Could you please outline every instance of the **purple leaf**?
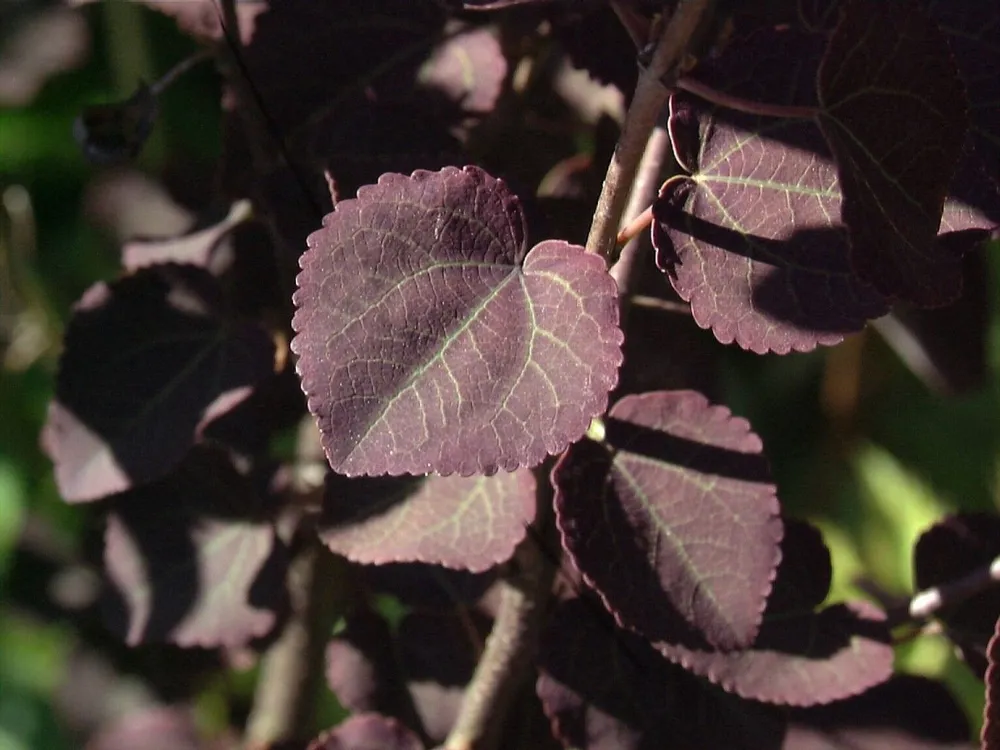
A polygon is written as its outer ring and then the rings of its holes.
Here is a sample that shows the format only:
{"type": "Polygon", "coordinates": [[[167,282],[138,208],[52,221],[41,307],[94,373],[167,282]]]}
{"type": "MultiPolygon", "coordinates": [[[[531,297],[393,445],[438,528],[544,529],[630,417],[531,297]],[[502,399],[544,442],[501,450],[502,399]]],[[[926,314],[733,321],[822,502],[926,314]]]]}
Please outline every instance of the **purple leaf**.
{"type": "Polygon", "coordinates": [[[423,562],[480,573],[509,558],[517,544],[524,538],[526,526],[533,521],[535,512],[535,479],[527,469],[487,477],[429,476],[415,490],[400,497],[393,492],[365,494],[356,491],[339,496],[336,481],[330,485],[327,505],[329,509],[320,520],[320,537],[331,550],[357,563],[383,564],[389,562],[423,562]]]}
{"type": "Polygon", "coordinates": [[[176,707],[152,707],[128,713],[102,729],[86,744],[86,750],[134,750],[139,747],[148,750],[208,750],[209,744],[200,737],[193,712],[176,707]]]}
{"type": "MultiPolygon", "coordinates": [[[[867,319],[883,315],[888,309],[882,297],[855,278],[849,263],[847,235],[838,222],[840,199],[835,170],[818,130],[810,121],[766,118],[713,107],[686,94],[671,98],[669,127],[677,161],[692,177],[669,180],[654,206],[653,238],[659,267],[668,273],[676,292],[691,305],[692,315],[700,327],[709,328],[722,343],[733,343],[757,353],[801,351],[839,343],[846,334],[862,329],[867,319]]],[[[822,41],[808,35],[769,31],[742,42],[709,67],[698,68],[698,78],[731,94],[771,102],[779,91],[779,104],[814,105],[815,94],[810,68],[817,64],[822,41]]]]}
{"type": "Polygon", "coordinates": [[[496,36],[489,29],[470,27],[450,36],[432,52],[430,57],[417,72],[416,81],[420,87],[440,92],[466,113],[484,115],[492,110],[499,96],[507,71],[507,64],[496,36]]]}
{"type": "Polygon", "coordinates": [[[136,271],[142,268],[164,263],[191,264],[217,273],[231,263],[231,257],[226,257],[226,240],[237,225],[249,218],[251,209],[249,203],[241,201],[233,205],[227,215],[218,222],[176,237],[164,238],[135,238],[126,242],[122,249],[122,266],[129,271],[136,271]]]}
{"type": "MultiPolygon", "coordinates": [[[[985,569],[1000,553],[1000,516],[986,513],[967,513],[951,516],[944,519],[922,534],[914,548],[914,563],[915,585],[919,591],[955,581],[977,570],[985,569]]],[[[996,620],[1000,615],[1000,590],[993,586],[959,603],[943,607],[936,615],[946,624],[949,637],[958,645],[970,667],[980,676],[985,672],[987,665],[984,655],[988,641],[992,637],[996,620]]]]}
{"type": "Polygon", "coordinates": [[[929,16],[937,22],[947,37],[964,83],[969,102],[969,135],[978,166],[996,185],[1000,185],[1000,108],[996,105],[1000,97],[1000,47],[994,42],[1000,29],[1000,7],[991,0],[923,0],[922,4],[929,16]]]}
{"type": "Polygon", "coordinates": [[[883,616],[872,609],[859,606],[834,605],[814,614],[792,615],[764,622],[757,639],[751,648],[737,652],[723,652],[687,644],[667,643],[655,644],[667,658],[729,691],[748,699],[789,706],[808,706],[828,703],[853,696],[888,679],[892,673],[893,653],[883,616]]]}
{"type": "Polygon", "coordinates": [[[107,603],[108,625],[130,645],[165,641],[184,646],[240,646],[271,631],[284,600],[285,551],[271,523],[263,518],[251,486],[220,453],[197,450],[167,478],[116,497],[106,525],[104,561],[114,592],[107,603]]]}
{"type": "Polygon", "coordinates": [[[837,160],[839,179],[844,196],[841,212],[851,238],[851,261],[858,275],[887,296],[897,296],[922,305],[937,306],[957,298],[961,288],[960,259],[943,252],[936,240],[949,187],[956,171],[968,123],[965,90],[943,32],[911,2],[877,3],[848,0],[829,43],[816,80],[821,107],[819,124],[837,160]]]}
{"type": "Polygon", "coordinates": [[[1000,666],[1000,619],[998,619],[995,626],[994,632],[989,641],[986,651],[988,666],[985,673],[986,691],[986,702],[984,712],[984,721],[981,732],[981,747],[985,750],[1000,750],[1000,666]]]}
{"type": "Polygon", "coordinates": [[[375,566],[361,566],[358,570],[361,580],[372,591],[393,596],[407,607],[422,611],[439,611],[474,605],[484,597],[497,579],[496,567],[479,574],[422,563],[391,563],[375,566]]]}
{"type": "Polygon", "coordinates": [[[56,391],[43,433],[43,445],[55,464],[56,479],[62,496],[69,502],[90,501],[162,477],[173,468],[198,439],[204,427],[250,395],[254,387],[273,373],[273,345],[266,332],[257,325],[227,320],[218,284],[208,272],[193,266],[166,265],[147,269],[108,285],[100,283],[88,290],[76,307],[66,335],[56,391]]]}
{"type": "Polygon", "coordinates": [[[733,750],[777,750],[780,746],[785,722],[777,711],[723,693],[663,659],[642,637],[616,629],[598,603],[579,597],[559,604],[544,634],[539,654],[541,674],[535,687],[555,733],[565,746],[585,750],[644,750],[648,748],[725,748],[733,750]]]}
{"type": "Polygon", "coordinates": [[[342,474],[490,473],[533,465],[580,437],[592,417],[604,409],[621,360],[616,288],[601,259],[565,242],[549,240],[527,251],[525,220],[517,199],[502,182],[473,167],[403,175],[385,174],[377,185],[361,188],[357,199],[341,202],[309,240],[295,294],[294,350],[311,412],[317,417],[330,466],[342,474]]]}
{"type": "Polygon", "coordinates": [[[393,634],[384,618],[373,610],[363,609],[347,615],[345,628],[329,641],[326,651],[326,680],[341,705],[353,713],[376,712],[397,717],[408,724],[407,716],[411,709],[397,662],[393,634]]]}
{"type": "Polygon", "coordinates": [[[761,628],[752,646],[742,651],[723,652],[710,647],[697,633],[677,630],[669,641],[652,644],[669,659],[746,699],[791,706],[810,706],[824,704],[853,696],[888,679],[892,675],[893,652],[883,614],[870,605],[834,605],[815,613],[811,609],[826,596],[830,578],[829,555],[816,531],[803,522],[795,521],[786,526],[780,565],[761,628]]]}
{"type": "Polygon", "coordinates": [[[370,713],[351,717],[335,728],[323,733],[310,743],[307,750],[423,750],[424,746],[416,735],[404,726],[393,719],[370,713]]]}
{"type": "Polygon", "coordinates": [[[790,725],[781,750],[969,750],[969,722],[948,689],[941,683],[925,678],[906,675],[898,675],[856,697],[824,706],[790,711],[790,725]]]}
{"type": "Polygon", "coordinates": [[[725,407],[710,405],[702,395],[689,390],[627,396],[613,406],[607,425],[607,445],[586,441],[574,445],[553,471],[557,519],[565,547],[588,583],[597,590],[619,623],[654,640],[666,639],[677,629],[691,627],[722,650],[743,647],[754,641],[778,562],[782,529],[778,501],[759,439],[744,419],[733,417],[725,407]]]}

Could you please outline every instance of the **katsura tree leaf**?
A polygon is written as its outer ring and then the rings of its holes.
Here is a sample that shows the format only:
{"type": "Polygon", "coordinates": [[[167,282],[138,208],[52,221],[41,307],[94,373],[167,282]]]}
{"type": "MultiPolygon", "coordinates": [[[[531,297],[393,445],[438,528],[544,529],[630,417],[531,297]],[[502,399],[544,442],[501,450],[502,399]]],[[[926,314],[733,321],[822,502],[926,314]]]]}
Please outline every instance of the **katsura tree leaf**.
{"type": "Polygon", "coordinates": [[[87,291],[76,307],[66,333],[65,349],[60,362],[56,391],[43,433],[43,445],[54,462],[57,484],[67,502],[91,501],[165,476],[199,438],[203,427],[250,395],[255,387],[273,373],[273,344],[262,326],[231,320],[223,306],[218,282],[206,271],[192,266],[168,265],[148,268],[108,285],[101,282],[87,291]]]}
{"type": "Polygon", "coordinates": [[[923,0],[922,5],[930,17],[936,21],[946,36],[964,82],[969,102],[969,136],[977,165],[993,182],[995,186],[1000,185],[1000,107],[996,106],[1000,98],[1000,45],[996,45],[996,36],[1000,29],[1000,7],[991,0],[923,0]]]}
{"type": "Polygon", "coordinates": [[[936,240],[946,197],[960,157],[968,123],[965,90],[945,35],[911,0],[888,3],[847,0],[839,23],[831,36],[818,74],[817,87],[820,104],[819,124],[835,156],[843,197],[841,214],[850,234],[852,264],[859,276],[884,294],[931,307],[957,299],[962,285],[960,260],[942,252],[936,240]]]}
{"type": "Polygon", "coordinates": [[[404,678],[400,673],[393,641],[394,635],[385,619],[378,612],[364,607],[346,616],[345,625],[328,643],[326,649],[326,681],[341,705],[352,713],[375,712],[396,717],[411,725],[405,718],[413,716],[410,698],[405,689],[404,678]]]}
{"type": "Polygon", "coordinates": [[[395,720],[378,714],[370,713],[351,717],[333,729],[323,733],[309,744],[307,750],[424,750],[424,745],[414,733],[395,720]]]}
{"type": "MultiPolygon", "coordinates": [[[[986,513],[965,513],[947,517],[922,534],[915,545],[913,562],[916,589],[922,590],[952,582],[978,570],[985,570],[1000,554],[1000,516],[986,513]]],[[[959,603],[943,607],[936,614],[946,624],[949,637],[958,645],[969,666],[980,676],[986,671],[987,664],[984,656],[987,644],[993,634],[996,620],[1000,615],[1000,590],[993,586],[959,603]]]]}
{"type": "Polygon", "coordinates": [[[105,535],[104,563],[113,590],[105,605],[110,627],[130,645],[167,641],[182,646],[240,646],[271,631],[285,602],[284,573],[287,562],[286,551],[271,522],[265,517],[249,481],[237,473],[226,457],[219,452],[197,449],[166,478],[114,497],[105,535]]]}
{"type": "Polygon", "coordinates": [[[1000,618],[998,618],[993,634],[990,639],[986,651],[986,656],[988,665],[985,673],[986,693],[986,702],[984,712],[984,720],[980,737],[982,750],[1000,750],[1000,665],[1000,618]]]}
{"type": "Polygon", "coordinates": [[[357,567],[359,578],[370,591],[392,596],[399,600],[404,606],[421,611],[445,611],[473,605],[484,597],[497,580],[497,571],[495,567],[483,573],[475,573],[423,563],[391,563],[375,566],[369,565],[357,567]]]}
{"type": "Polygon", "coordinates": [[[380,615],[371,611],[362,611],[348,616],[346,627],[331,640],[327,648],[327,680],[341,704],[353,712],[375,711],[393,717],[437,743],[443,741],[454,724],[467,684],[471,679],[489,631],[489,620],[482,615],[471,611],[456,610],[451,612],[411,612],[404,617],[393,633],[380,615]]]}
{"type": "Polygon", "coordinates": [[[217,273],[231,261],[223,251],[223,246],[235,227],[249,218],[253,210],[248,201],[238,201],[232,205],[226,216],[211,225],[202,227],[180,236],[167,238],[135,238],[127,241],[122,248],[122,266],[129,271],[136,271],[142,268],[166,263],[191,264],[217,273]]]}
{"type": "Polygon", "coordinates": [[[134,750],[139,747],[148,750],[209,750],[209,744],[200,735],[193,711],[175,706],[157,706],[129,712],[101,728],[86,745],[86,750],[134,750]]]}
{"type": "Polygon", "coordinates": [[[744,418],[733,417],[726,407],[710,405],[705,397],[691,390],[626,396],[614,405],[606,422],[606,443],[584,441],[573,446],[553,470],[557,521],[566,549],[589,585],[597,591],[619,623],[654,640],[670,639],[672,632],[691,628],[720,650],[748,646],[756,636],[778,562],[782,528],[778,501],[761,443],[744,418]]]}
{"type": "Polygon", "coordinates": [[[826,705],[803,709],[794,709],[789,712],[790,722],[782,750],[971,750],[968,741],[970,734],[969,721],[945,684],[926,678],[900,674],[856,697],[826,705]]]}
{"type": "MultiPolygon", "coordinates": [[[[480,573],[508,559],[524,536],[535,515],[535,480],[530,470],[486,476],[429,476],[409,493],[377,492],[379,479],[367,480],[374,492],[365,492],[363,486],[341,494],[336,489],[345,483],[332,482],[329,486],[325,512],[320,520],[319,535],[331,550],[355,562],[379,565],[389,562],[423,562],[480,573]]],[[[352,481],[366,483],[364,478],[352,481]]]]}
{"type": "MultiPolygon", "coordinates": [[[[848,258],[848,236],[839,222],[840,196],[835,169],[816,126],[808,120],[785,120],[738,113],[718,108],[684,93],[671,97],[669,128],[676,159],[690,177],[668,180],[654,206],[653,242],[657,250],[657,262],[681,297],[690,303],[693,317],[700,327],[709,328],[722,343],[735,343],[756,353],[802,351],[840,342],[846,334],[860,330],[868,319],[883,315],[888,309],[883,298],[854,276],[848,258]]],[[[699,79],[733,94],[756,100],[809,107],[815,101],[813,71],[822,47],[814,36],[789,32],[761,31],[709,65],[698,69],[699,79]]]]}
{"type": "Polygon", "coordinates": [[[449,36],[437,47],[417,71],[415,96],[419,96],[421,89],[435,90],[445,95],[446,99],[466,113],[484,115],[492,111],[499,96],[507,71],[507,64],[496,34],[485,28],[469,27],[449,36]]]}
{"type": "Polygon", "coordinates": [[[559,603],[545,631],[539,653],[540,676],[535,688],[557,737],[565,746],[591,750],[649,750],[653,748],[758,750],[781,749],[785,721],[778,711],[728,695],[665,660],[643,638],[617,628],[599,603],[582,597],[559,603]]]}
{"type": "Polygon", "coordinates": [[[765,619],[758,637],[752,646],[744,651],[724,652],[688,644],[672,643],[654,644],[668,659],[742,697],[767,703],[795,706],[808,706],[829,703],[856,695],[888,679],[892,675],[893,652],[883,615],[869,607],[837,604],[818,612],[765,619]]]}
{"type": "Polygon", "coordinates": [[[828,553],[817,533],[802,521],[786,525],[781,562],[759,633],[749,649],[725,652],[711,647],[695,632],[676,631],[671,640],[652,644],[668,659],[746,699],[788,706],[814,706],[849,698],[885,681],[892,675],[893,651],[883,614],[870,604],[834,604],[814,613],[813,608],[827,596],[821,585],[829,583],[828,553]],[[808,566],[817,565],[817,580],[806,582],[808,566]]]}
{"type": "Polygon", "coordinates": [[[475,167],[381,177],[378,184],[360,189],[357,200],[342,201],[309,239],[295,296],[293,349],[311,412],[317,417],[330,466],[343,475],[489,473],[534,465],[582,435],[592,417],[604,409],[621,360],[616,288],[601,259],[562,241],[548,240],[527,251],[525,221],[519,202],[503,183],[475,167]]]}

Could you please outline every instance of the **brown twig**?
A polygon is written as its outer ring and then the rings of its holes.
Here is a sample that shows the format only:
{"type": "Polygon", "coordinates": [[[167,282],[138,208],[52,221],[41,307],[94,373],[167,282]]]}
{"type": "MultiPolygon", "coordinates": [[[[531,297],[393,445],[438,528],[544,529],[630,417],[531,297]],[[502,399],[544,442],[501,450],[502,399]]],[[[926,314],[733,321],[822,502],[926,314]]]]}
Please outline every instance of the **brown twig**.
{"type": "Polygon", "coordinates": [[[783,105],[760,102],[732,95],[715,89],[701,82],[689,77],[680,77],[676,83],[676,88],[685,91],[713,104],[732,110],[754,115],[769,117],[793,119],[807,119],[815,117],[818,113],[818,108],[810,106],[783,105]]]}
{"type": "MultiPolygon", "coordinates": [[[[535,654],[547,604],[552,588],[556,568],[547,557],[536,532],[528,536],[520,545],[508,565],[508,571],[503,579],[500,605],[482,656],[463,697],[463,702],[455,724],[442,747],[446,750],[491,750],[497,746],[510,705],[529,674],[535,654]]],[[[551,513],[551,488],[547,474],[548,464],[544,464],[545,469],[536,469],[537,489],[536,495],[537,515],[533,527],[542,531],[542,537],[550,549],[556,545],[552,532],[551,513]]]]}
{"type": "Polygon", "coordinates": [[[609,165],[586,244],[586,250],[608,258],[614,244],[631,186],[651,132],[669,96],[669,90],[663,82],[669,80],[682,62],[693,41],[707,23],[711,0],[681,0],[670,21],[666,24],[658,41],[649,66],[640,74],[635,93],[628,111],[618,143],[609,165]]]}

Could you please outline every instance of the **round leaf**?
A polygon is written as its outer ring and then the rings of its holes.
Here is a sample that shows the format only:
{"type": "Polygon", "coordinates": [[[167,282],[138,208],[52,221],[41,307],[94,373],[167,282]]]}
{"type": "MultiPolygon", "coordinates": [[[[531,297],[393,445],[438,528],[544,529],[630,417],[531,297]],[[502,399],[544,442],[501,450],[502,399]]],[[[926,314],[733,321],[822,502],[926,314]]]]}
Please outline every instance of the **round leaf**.
{"type": "Polygon", "coordinates": [[[754,640],[780,555],[782,528],[777,497],[759,439],[744,419],[733,417],[725,407],[713,406],[696,391],[652,392],[624,398],[613,406],[607,425],[607,446],[585,441],[574,446],[553,470],[557,519],[565,547],[588,583],[596,589],[622,626],[632,628],[654,640],[670,639],[675,630],[693,628],[712,644],[723,649],[743,648],[754,640]]]}

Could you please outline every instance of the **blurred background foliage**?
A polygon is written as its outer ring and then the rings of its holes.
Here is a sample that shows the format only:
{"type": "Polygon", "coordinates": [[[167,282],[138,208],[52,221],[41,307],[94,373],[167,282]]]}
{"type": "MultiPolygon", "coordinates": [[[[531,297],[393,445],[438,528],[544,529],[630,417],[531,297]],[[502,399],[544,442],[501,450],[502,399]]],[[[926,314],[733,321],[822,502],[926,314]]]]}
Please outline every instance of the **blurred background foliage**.
{"type": "MultiPolygon", "coordinates": [[[[128,99],[141,81],[150,82],[197,49],[169,18],[123,0],[108,0],[70,10],[53,3],[6,0],[0,7],[0,538],[0,750],[74,748],[105,722],[146,705],[189,700],[202,727],[219,731],[246,716],[254,678],[237,657],[215,655],[149,647],[128,651],[104,632],[94,606],[98,584],[92,566],[102,543],[92,510],[62,503],[38,439],[56,374],[61,334],[73,303],[91,283],[117,274],[120,241],[131,234],[181,231],[206,212],[220,143],[220,83],[211,63],[196,67],[164,94],[155,131],[136,163],[125,169],[96,168],[86,162],[72,136],[72,122],[86,105],[128,99]],[[31,44],[23,36],[41,22],[44,33],[31,44]],[[39,41],[44,38],[42,62],[28,60],[39,41]]],[[[752,423],[765,442],[786,512],[818,523],[834,556],[833,599],[876,593],[888,601],[913,594],[911,550],[918,535],[943,515],[956,510],[995,510],[1000,443],[1000,273],[981,258],[969,262],[973,291],[958,310],[896,318],[911,327],[876,326],[839,347],[803,355],[761,357],[727,348],[721,362],[721,398],[752,423]]],[[[899,645],[899,669],[944,679],[963,705],[975,729],[982,719],[982,685],[955,656],[945,638],[930,633],[899,645]]],[[[336,722],[336,706],[328,704],[328,725],[336,722]]]]}

